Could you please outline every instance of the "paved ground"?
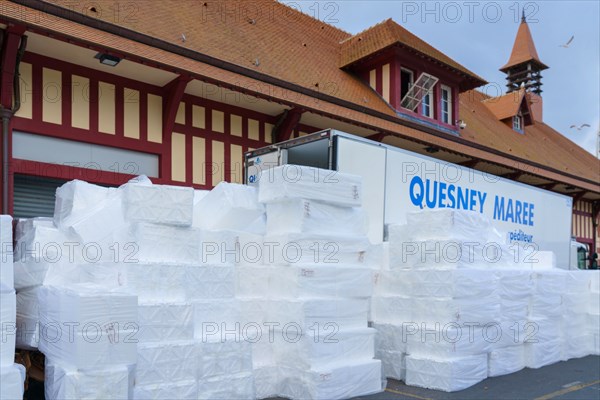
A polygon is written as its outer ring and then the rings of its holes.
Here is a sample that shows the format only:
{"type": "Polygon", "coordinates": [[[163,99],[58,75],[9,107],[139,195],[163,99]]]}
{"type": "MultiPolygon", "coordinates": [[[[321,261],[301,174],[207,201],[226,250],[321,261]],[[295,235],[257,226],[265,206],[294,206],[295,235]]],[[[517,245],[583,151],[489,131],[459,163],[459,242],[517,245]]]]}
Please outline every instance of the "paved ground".
{"type": "Polygon", "coordinates": [[[407,386],[402,382],[389,380],[386,391],[375,395],[355,398],[365,400],[446,400],[481,400],[485,399],[518,400],[600,400],[600,356],[589,356],[584,358],[562,362],[538,369],[525,369],[513,374],[494,378],[489,378],[470,388],[459,392],[449,393],[407,386]]]}

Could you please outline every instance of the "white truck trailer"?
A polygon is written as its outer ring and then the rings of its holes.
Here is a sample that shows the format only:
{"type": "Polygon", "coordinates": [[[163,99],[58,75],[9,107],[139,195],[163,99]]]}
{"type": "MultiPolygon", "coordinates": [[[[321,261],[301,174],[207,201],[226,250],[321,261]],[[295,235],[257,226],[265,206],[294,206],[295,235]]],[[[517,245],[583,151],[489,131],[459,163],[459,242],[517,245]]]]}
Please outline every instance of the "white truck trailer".
{"type": "Polygon", "coordinates": [[[505,235],[508,243],[519,243],[529,256],[538,250],[555,252],[557,267],[571,269],[571,250],[572,198],[535,187],[395,147],[334,130],[325,130],[245,153],[245,182],[250,185],[257,185],[266,169],[285,164],[295,164],[355,174],[363,177],[363,205],[369,216],[369,238],[374,244],[384,241],[385,224],[406,223],[406,213],[426,209],[450,208],[476,211],[487,215],[493,222],[496,228],[505,235]]]}

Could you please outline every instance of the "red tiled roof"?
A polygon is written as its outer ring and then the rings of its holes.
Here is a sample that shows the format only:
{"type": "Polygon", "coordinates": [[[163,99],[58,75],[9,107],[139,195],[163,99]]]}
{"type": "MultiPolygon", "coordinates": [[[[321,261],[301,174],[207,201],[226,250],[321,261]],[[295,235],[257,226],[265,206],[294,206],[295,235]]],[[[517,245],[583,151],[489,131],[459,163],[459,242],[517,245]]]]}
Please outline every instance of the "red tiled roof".
{"type": "MultiPolygon", "coordinates": [[[[256,68],[295,83],[313,81],[315,76],[335,84],[334,97],[359,103],[362,107],[379,113],[375,114],[359,111],[334,102],[318,100],[306,93],[301,93],[269,83],[261,82],[258,78],[231,71],[155,47],[134,41],[124,36],[107,32],[58,17],[1,0],[0,14],[16,21],[22,21],[34,27],[109,49],[114,49],[117,53],[133,55],[161,65],[238,88],[288,104],[292,104],[373,129],[398,135],[472,157],[485,160],[553,180],[600,192],[600,165],[597,159],[550,127],[538,122],[526,128],[523,136],[502,123],[482,101],[490,98],[477,91],[468,91],[460,95],[460,117],[467,122],[467,128],[460,131],[460,137],[430,133],[405,126],[395,121],[395,114],[387,104],[364,83],[339,69],[338,39],[349,35],[278,3],[262,2],[272,4],[273,10],[290,12],[286,24],[271,16],[261,24],[258,19],[252,24],[248,21],[231,20],[226,24],[200,20],[192,21],[197,15],[174,1],[152,2],[136,0],[140,12],[118,22],[124,26],[153,35],[184,47],[198,47],[198,52],[241,62],[250,54],[261,51],[261,65],[256,68]],[[313,68],[311,63],[302,63],[303,59],[319,59],[318,68],[313,68]],[[287,54],[293,59],[272,57],[269,53],[287,54]],[[277,27],[254,30],[257,25],[277,27]],[[185,33],[187,40],[181,44],[181,33],[185,33]],[[304,27],[303,31],[294,29],[297,23],[304,27]],[[296,46],[298,40],[308,45],[296,46]],[[179,21],[174,29],[172,21],[179,21]],[[194,38],[195,45],[188,43],[194,38]],[[152,8],[141,5],[152,4],[152,8]]],[[[94,2],[107,10],[115,4],[110,0],[94,2]]],[[[194,2],[195,7],[204,4],[194,2]]]]}
{"type": "Polygon", "coordinates": [[[533,39],[527,23],[524,19],[519,26],[513,47],[509,60],[500,70],[505,71],[509,68],[525,62],[532,61],[536,62],[543,69],[549,68],[545,64],[541,62],[537,53],[533,39]]]}
{"type": "MultiPolygon", "coordinates": [[[[600,160],[543,122],[536,121],[531,125],[525,127],[524,134],[517,133],[499,120],[493,112],[487,106],[490,98],[478,91],[469,91],[460,95],[460,116],[467,123],[467,127],[461,131],[461,135],[471,142],[476,143],[499,150],[504,153],[513,155],[525,160],[531,161],[568,174],[575,175],[594,182],[600,186],[600,160]]],[[[530,173],[537,174],[539,170],[523,165],[517,165],[514,167],[530,173]]]]}
{"type": "Polygon", "coordinates": [[[498,120],[501,120],[515,116],[518,112],[523,100],[525,93],[525,89],[520,89],[520,90],[506,94],[502,96],[487,99],[483,100],[483,104],[495,115],[498,120]]]}
{"type": "Polygon", "coordinates": [[[405,46],[422,54],[432,59],[442,63],[454,70],[463,74],[473,81],[470,87],[473,88],[486,84],[485,80],[433,47],[398,24],[391,19],[388,19],[362,32],[344,40],[341,44],[341,54],[340,67],[346,67],[366,57],[374,54],[386,48],[397,44],[405,46]]]}

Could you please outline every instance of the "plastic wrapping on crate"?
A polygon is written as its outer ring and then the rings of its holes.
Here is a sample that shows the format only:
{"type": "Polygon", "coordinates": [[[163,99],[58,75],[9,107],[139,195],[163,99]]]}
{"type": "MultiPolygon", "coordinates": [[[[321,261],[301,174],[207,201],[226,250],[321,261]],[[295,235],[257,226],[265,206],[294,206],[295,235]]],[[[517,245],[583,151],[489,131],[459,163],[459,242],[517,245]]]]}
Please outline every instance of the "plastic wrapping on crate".
{"type": "Polygon", "coordinates": [[[518,297],[514,300],[510,300],[507,298],[502,297],[500,300],[500,304],[501,312],[503,320],[508,321],[517,321],[526,320],[529,315],[529,298],[518,298],[518,297]]]}
{"type": "Polygon", "coordinates": [[[411,297],[396,295],[381,295],[371,297],[371,319],[376,322],[383,323],[391,323],[400,325],[407,322],[412,322],[412,318],[413,298],[411,297]]]}
{"type": "Polygon", "coordinates": [[[171,302],[184,301],[185,297],[184,283],[185,267],[181,265],[159,264],[161,263],[124,263],[122,270],[122,278],[123,286],[128,290],[137,295],[140,303],[157,302],[171,302]]]}
{"type": "Polygon", "coordinates": [[[80,241],[82,246],[84,246],[89,243],[107,242],[109,243],[114,241],[113,234],[115,231],[123,228],[125,224],[125,220],[123,216],[122,199],[122,192],[119,190],[112,190],[106,199],[88,210],[81,210],[79,218],[74,222],[69,223],[69,232],[80,241]]]}
{"type": "Polygon", "coordinates": [[[268,294],[270,272],[272,269],[278,267],[269,266],[253,265],[251,266],[236,266],[235,270],[236,278],[236,284],[235,289],[237,298],[245,298],[264,297],[267,292],[268,294]]]}
{"type": "Polygon", "coordinates": [[[204,341],[210,341],[225,340],[228,330],[236,332],[241,328],[241,318],[238,300],[234,299],[218,299],[216,300],[202,300],[193,302],[193,311],[194,337],[204,341]]]}
{"type": "Polygon", "coordinates": [[[181,381],[148,385],[135,385],[133,391],[133,400],[171,400],[175,399],[180,400],[198,400],[198,384],[196,380],[188,380],[186,381],[181,381]]]}
{"type": "Polygon", "coordinates": [[[14,285],[13,253],[12,219],[12,217],[8,215],[0,215],[0,290],[13,289],[14,285]]]}
{"type": "Polygon", "coordinates": [[[478,323],[482,325],[492,322],[498,322],[501,318],[501,312],[498,296],[492,295],[486,297],[471,299],[433,298],[414,298],[412,315],[413,321],[419,324],[425,322],[434,324],[439,323],[442,325],[449,323],[478,323]]]}
{"type": "Polygon", "coordinates": [[[262,174],[259,183],[259,202],[268,203],[294,198],[314,200],[341,206],[357,207],[362,205],[362,177],[350,174],[310,167],[295,165],[284,165],[270,169],[262,174]]]}
{"type": "Polygon", "coordinates": [[[348,330],[338,330],[336,324],[332,323],[319,326],[313,326],[311,330],[302,332],[295,329],[275,331],[275,342],[274,346],[275,356],[278,362],[300,368],[304,367],[309,368],[315,365],[324,365],[330,363],[345,363],[359,360],[372,359],[374,355],[374,344],[375,330],[371,328],[364,328],[348,330]]]}
{"type": "Polygon", "coordinates": [[[264,206],[258,202],[258,196],[257,189],[251,186],[225,182],[220,182],[196,204],[194,206],[194,226],[208,230],[244,230],[264,214],[264,206]]]}
{"type": "Polygon", "coordinates": [[[322,327],[326,324],[331,323],[336,325],[340,331],[346,329],[363,328],[367,326],[368,299],[307,299],[305,300],[273,300],[271,304],[271,322],[275,322],[283,326],[288,323],[293,323],[300,326],[303,331],[308,331],[312,325],[322,327]]]}
{"type": "Polygon", "coordinates": [[[235,268],[232,266],[220,265],[216,266],[208,265],[196,265],[192,266],[187,266],[183,267],[183,280],[181,283],[184,289],[186,301],[191,301],[205,299],[234,298],[235,293],[235,268]]]}
{"type": "Polygon", "coordinates": [[[562,360],[567,360],[571,359],[584,357],[594,353],[593,345],[594,336],[591,334],[586,333],[586,334],[571,335],[567,335],[563,336],[562,343],[562,360]]]}
{"type": "Polygon", "coordinates": [[[67,232],[62,231],[53,226],[38,225],[34,225],[31,230],[24,231],[21,237],[14,248],[14,260],[29,263],[52,263],[81,261],[83,257],[83,253],[82,249],[84,245],[77,237],[67,232]]]}
{"type": "Polygon", "coordinates": [[[436,359],[422,358],[410,355],[406,357],[406,385],[416,386],[448,392],[452,392],[462,390],[474,385],[487,378],[487,354],[477,355],[447,359],[436,359]]]}
{"type": "Polygon", "coordinates": [[[378,350],[375,357],[381,361],[382,365],[383,377],[387,378],[391,378],[396,380],[400,380],[404,381],[406,377],[406,364],[405,360],[406,354],[402,352],[398,351],[382,350],[378,350]]]}
{"type": "Polygon", "coordinates": [[[403,260],[414,269],[489,269],[490,260],[495,260],[500,249],[493,247],[489,247],[485,249],[482,244],[466,241],[434,240],[408,242],[403,245],[403,260]]]}
{"type": "Polygon", "coordinates": [[[393,269],[391,270],[380,270],[374,277],[374,285],[375,283],[374,293],[378,295],[384,295],[388,294],[391,295],[412,296],[412,281],[413,271],[401,269],[393,269]]]}
{"type": "Polygon", "coordinates": [[[5,400],[22,400],[24,391],[24,383],[26,375],[25,367],[20,364],[12,364],[4,366],[0,366],[0,399],[5,400]]]}
{"type": "Polygon", "coordinates": [[[555,318],[560,317],[563,311],[563,298],[560,291],[559,292],[539,294],[535,293],[531,296],[529,304],[529,316],[532,318],[548,318],[550,317],[555,318]]]}
{"type": "Polygon", "coordinates": [[[68,182],[57,188],[56,193],[54,217],[54,225],[60,228],[68,228],[83,218],[90,214],[91,211],[102,207],[105,200],[117,189],[110,189],[92,184],[79,180],[74,180],[68,182]]]}
{"type": "Polygon", "coordinates": [[[137,310],[137,297],[127,293],[116,291],[101,290],[94,286],[82,285],[74,285],[70,288],[59,288],[45,285],[38,291],[40,327],[39,349],[50,359],[79,368],[90,368],[118,364],[135,364],[136,356],[137,310]]]}
{"type": "Polygon", "coordinates": [[[123,262],[158,263],[185,263],[196,264],[200,262],[201,248],[201,240],[200,231],[192,228],[184,227],[179,227],[146,223],[132,223],[129,234],[130,242],[134,244],[134,251],[130,254],[130,259],[123,262]]]}
{"type": "Polygon", "coordinates": [[[388,231],[388,239],[389,267],[391,270],[402,269],[411,269],[412,265],[409,261],[408,257],[405,253],[407,249],[414,240],[412,230],[407,224],[392,224],[387,225],[388,231]]]}
{"type": "Polygon", "coordinates": [[[198,395],[197,399],[202,400],[220,400],[243,399],[250,399],[255,398],[254,377],[251,372],[243,372],[245,373],[229,374],[226,376],[216,376],[198,380],[198,395]]]}
{"type": "Polygon", "coordinates": [[[251,343],[241,336],[233,339],[231,334],[226,342],[221,340],[213,341],[201,341],[197,342],[198,367],[197,375],[200,380],[204,380],[214,377],[223,377],[232,374],[251,374],[253,366],[252,351],[252,347],[251,343]]]}
{"type": "Polygon", "coordinates": [[[558,362],[562,360],[562,349],[561,340],[554,340],[552,341],[539,341],[536,343],[525,343],[525,365],[529,368],[538,368],[558,362]]]}
{"type": "Polygon", "coordinates": [[[510,374],[519,371],[525,367],[525,349],[523,345],[516,346],[512,346],[500,348],[491,351],[488,356],[488,376],[493,377],[510,374]]]}
{"type": "Polygon", "coordinates": [[[272,365],[260,365],[262,366],[255,367],[253,371],[255,384],[256,394],[256,399],[272,398],[277,397],[281,391],[280,386],[279,367],[272,365]]]}
{"type": "Polygon", "coordinates": [[[546,295],[556,295],[564,293],[565,289],[567,272],[563,270],[553,269],[555,270],[541,271],[536,271],[532,273],[532,275],[534,282],[534,287],[533,291],[535,294],[546,295]]]}
{"type": "Polygon", "coordinates": [[[327,298],[366,298],[371,296],[373,291],[372,278],[373,270],[365,268],[346,267],[342,265],[333,264],[314,267],[310,265],[300,266],[293,265],[288,267],[275,268],[270,271],[269,286],[269,293],[273,296],[304,298],[318,297],[327,298]]]}
{"type": "Polygon", "coordinates": [[[197,344],[193,341],[164,341],[156,343],[139,343],[137,349],[137,363],[135,373],[135,385],[145,385],[160,384],[180,381],[193,380],[197,378],[199,361],[198,356],[199,356],[197,344]]]}
{"type": "Polygon", "coordinates": [[[420,297],[441,297],[466,298],[485,297],[496,291],[498,285],[498,281],[495,275],[488,270],[454,270],[434,269],[430,270],[414,271],[411,278],[412,284],[412,295],[420,297]]]}
{"type": "Polygon", "coordinates": [[[136,335],[140,343],[171,341],[180,341],[192,340],[194,333],[193,306],[189,303],[172,303],[163,302],[159,303],[140,303],[138,307],[138,321],[139,330],[136,335]]]}
{"type": "Polygon", "coordinates": [[[47,358],[45,368],[45,379],[44,383],[45,397],[48,399],[61,399],[69,400],[92,399],[123,400],[131,397],[133,386],[133,366],[121,365],[112,365],[105,368],[92,368],[83,370],[79,370],[47,358]]]}
{"type": "Polygon", "coordinates": [[[490,326],[483,328],[480,326],[460,326],[459,324],[435,325],[419,325],[415,324],[404,328],[412,332],[416,329],[415,334],[407,334],[407,353],[414,356],[424,358],[451,358],[481,354],[489,352],[493,344],[502,334],[501,329],[497,326],[490,326]]]}
{"type": "Polygon", "coordinates": [[[289,199],[283,201],[267,204],[267,234],[272,235],[290,233],[316,233],[334,235],[366,235],[368,231],[368,219],[365,211],[358,207],[341,207],[317,201],[305,199],[289,199]]]}
{"type": "Polygon", "coordinates": [[[360,266],[366,265],[366,253],[371,246],[366,236],[335,236],[320,234],[286,234],[284,235],[271,235],[265,236],[265,250],[264,259],[266,264],[285,265],[302,265],[306,264],[360,266]]]}
{"type": "Polygon", "coordinates": [[[342,364],[329,364],[321,366],[316,366],[307,371],[296,369],[283,370],[289,378],[283,380],[281,396],[293,399],[343,399],[368,395],[380,392],[384,389],[381,373],[381,361],[373,359],[342,364]]]}
{"type": "Polygon", "coordinates": [[[235,243],[238,253],[235,263],[238,266],[260,266],[264,264],[264,248],[263,246],[264,238],[262,234],[241,231],[237,232],[233,232],[235,243]]]}
{"type": "Polygon", "coordinates": [[[194,190],[190,187],[186,187],[163,185],[148,185],[129,183],[124,186],[123,205],[123,209],[125,217],[128,221],[147,222],[162,224],[184,226],[192,226],[193,216],[194,190]]]}
{"type": "Polygon", "coordinates": [[[375,347],[376,351],[386,351],[402,353],[407,353],[407,346],[409,330],[414,328],[410,323],[397,325],[393,324],[377,323],[373,323],[373,328],[377,330],[375,337],[375,347]]]}
{"type": "Polygon", "coordinates": [[[0,366],[9,366],[13,364],[15,351],[16,329],[16,295],[14,291],[0,290],[0,336],[2,340],[0,348],[0,366]]]}
{"type": "Polygon", "coordinates": [[[499,238],[489,219],[483,214],[473,211],[449,209],[439,209],[416,212],[411,212],[406,215],[407,223],[412,229],[412,233],[414,240],[428,240],[432,239],[446,241],[486,241],[490,238],[499,238]]]}
{"type": "Polygon", "coordinates": [[[525,298],[526,299],[530,297],[534,286],[534,274],[528,270],[518,270],[495,270],[495,272],[498,277],[499,282],[498,286],[499,290],[498,292],[501,298],[512,300],[521,299],[525,298]]]}
{"type": "Polygon", "coordinates": [[[41,287],[28,288],[27,290],[19,291],[16,296],[16,320],[17,324],[16,347],[22,349],[37,349],[39,340],[39,312],[38,293],[41,287]]]}

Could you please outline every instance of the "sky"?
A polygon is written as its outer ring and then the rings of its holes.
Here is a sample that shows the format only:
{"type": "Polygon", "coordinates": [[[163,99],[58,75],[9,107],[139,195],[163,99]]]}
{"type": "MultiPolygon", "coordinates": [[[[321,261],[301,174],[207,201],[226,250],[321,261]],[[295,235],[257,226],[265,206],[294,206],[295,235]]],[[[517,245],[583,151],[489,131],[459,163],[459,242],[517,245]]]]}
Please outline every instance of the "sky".
{"type": "Polygon", "coordinates": [[[394,1],[345,0],[339,1],[287,1],[281,1],[305,13],[353,34],[358,33],[386,19],[390,18],[489,82],[484,89],[490,96],[499,95],[505,92],[505,75],[497,70],[508,61],[524,9],[540,60],[551,68],[542,72],[544,111],[544,122],[551,126],[591,153],[596,155],[596,144],[600,129],[600,1],[559,1],[394,1]],[[559,47],[573,36],[575,36],[568,48],[559,47]],[[569,126],[587,124],[589,128],[576,129],[569,126]]]}

